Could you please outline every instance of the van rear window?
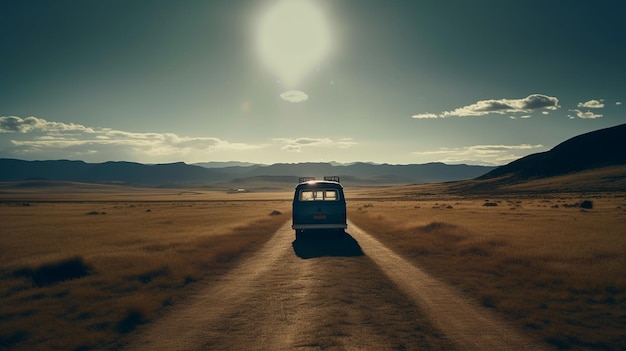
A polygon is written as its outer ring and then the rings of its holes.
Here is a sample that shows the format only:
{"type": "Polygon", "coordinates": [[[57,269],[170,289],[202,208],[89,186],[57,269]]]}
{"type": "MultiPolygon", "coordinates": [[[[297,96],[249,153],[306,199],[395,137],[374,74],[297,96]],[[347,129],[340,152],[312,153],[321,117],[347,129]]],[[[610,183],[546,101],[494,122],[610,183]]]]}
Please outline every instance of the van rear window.
{"type": "Polygon", "coordinates": [[[334,201],[338,200],[338,191],[330,189],[324,189],[322,190],[301,190],[299,194],[299,201],[334,201]]]}

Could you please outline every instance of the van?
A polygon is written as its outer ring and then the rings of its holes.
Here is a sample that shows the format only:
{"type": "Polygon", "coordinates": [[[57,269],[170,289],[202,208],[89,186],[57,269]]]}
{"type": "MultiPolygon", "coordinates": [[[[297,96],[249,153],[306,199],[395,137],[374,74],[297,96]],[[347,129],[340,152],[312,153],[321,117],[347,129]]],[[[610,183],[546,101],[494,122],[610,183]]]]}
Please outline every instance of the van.
{"type": "Polygon", "coordinates": [[[292,207],[292,227],[295,231],[296,239],[300,238],[305,231],[332,230],[343,232],[347,227],[347,218],[346,203],[343,190],[339,177],[334,176],[332,177],[324,177],[324,180],[316,180],[310,177],[300,178],[299,182],[295,188],[292,207]]]}

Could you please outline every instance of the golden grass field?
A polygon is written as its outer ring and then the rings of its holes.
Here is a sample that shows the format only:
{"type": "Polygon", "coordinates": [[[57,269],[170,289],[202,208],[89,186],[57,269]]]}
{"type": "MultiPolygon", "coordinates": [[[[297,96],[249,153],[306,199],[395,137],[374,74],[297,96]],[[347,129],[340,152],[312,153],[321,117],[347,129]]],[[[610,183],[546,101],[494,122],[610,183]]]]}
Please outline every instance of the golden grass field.
{"type": "MultiPolygon", "coordinates": [[[[73,184],[58,184],[53,187],[0,187],[0,349],[116,349],[137,325],[154,320],[163,310],[193,292],[197,282],[209,283],[269,238],[276,229],[290,219],[291,194],[289,188],[283,192],[231,194],[225,192],[164,189],[141,189],[73,184]],[[270,215],[275,210],[283,214],[270,215]]],[[[484,305],[501,312],[515,324],[558,348],[619,350],[626,344],[626,193],[616,193],[507,195],[472,197],[445,194],[442,185],[347,189],[349,219],[434,275],[453,284],[484,305]],[[590,200],[593,206],[589,210],[579,207],[584,200],[590,200]]]]}
{"type": "Polygon", "coordinates": [[[518,195],[512,197],[500,196],[495,198],[479,197],[441,196],[435,193],[442,185],[432,185],[356,191],[350,204],[349,218],[361,227],[436,276],[450,282],[487,307],[500,311],[516,324],[559,349],[593,349],[612,350],[625,349],[626,338],[626,193],[518,195]],[[587,210],[579,206],[586,200],[591,201],[592,208],[587,210]],[[376,192],[385,192],[388,198],[376,199],[376,192]]]}
{"type": "Polygon", "coordinates": [[[90,349],[116,349],[123,337],[138,325],[156,318],[161,310],[193,291],[194,282],[211,280],[232,266],[237,260],[259,246],[290,218],[290,203],[283,200],[256,200],[254,194],[236,194],[218,201],[213,193],[179,194],[175,192],[136,190],[134,197],[114,192],[99,192],[88,186],[85,190],[62,194],[51,191],[39,195],[18,193],[23,198],[57,199],[51,202],[11,201],[0,203],[1,240],[0,245],[0,349],[32,350],[41,349],[85,350],[90,349]],[[248,195],[246,200],[231,196],[248,195]]]}

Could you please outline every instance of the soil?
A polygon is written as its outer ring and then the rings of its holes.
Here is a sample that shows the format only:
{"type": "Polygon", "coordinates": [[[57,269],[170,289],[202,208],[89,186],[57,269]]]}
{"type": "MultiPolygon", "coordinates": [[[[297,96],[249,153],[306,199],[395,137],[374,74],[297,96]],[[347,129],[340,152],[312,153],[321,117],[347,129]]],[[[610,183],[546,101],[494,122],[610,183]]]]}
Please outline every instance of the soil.
{"type": "Polygon", "coordinates": [[[140,328],[128,345],[127,349],[176,350],[229,350],[236,349],[283,350],[301,349],[328,350],[539,350],[548,348],[523,335],[490,310],[470,301],[452,287],[436,279],[402,258],[350,222],[346,233],[306,233],[311,235],[297,239],[287,222],[268,242],[234,269],[216,280],[202,283],[195,295],[176,304],[159,319],[140,328]]]}

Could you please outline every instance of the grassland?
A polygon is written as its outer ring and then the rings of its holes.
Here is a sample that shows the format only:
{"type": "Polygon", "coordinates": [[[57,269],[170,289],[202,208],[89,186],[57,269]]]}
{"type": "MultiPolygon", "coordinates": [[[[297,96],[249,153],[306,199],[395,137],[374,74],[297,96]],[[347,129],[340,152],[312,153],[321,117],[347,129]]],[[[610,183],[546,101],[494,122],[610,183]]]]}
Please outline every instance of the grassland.
{"type": "MultiPolygon", "coordinates": [[[[197,190],[123,188],[118,186],[30,182],[0,186],[0,349],[65,349],[69,350],[116,349],[137,326],[155,319],[168,307],[173,307],[199,286],[209,284],[269,238],[289,217],[291,191],[235,194],[197,190]]],[[[375,188],[347,189],[349,219],[434,275],[453,284],[484,305],[501,312],[520,327],[560,349],[623,350],[626,340],[626,193],[543,193],[550,183],[540,183],[513,195],[460,195],[445,184],[375,188]],[[586,199],[591,206],[580,207],[586,199]]]]}
{"type": "Polygon", "coordinates": [[[433,185],[354,191],[349,206],[349,218],[361,227],[435,275],[453,284],[487,307],[496,309],[523,328],[559,349],[623,350],[626,343],[626,242],[626,195],[622,193],[594,194],[553,194],[489,198],[441,195],[442,185],[433,185]]]}
{"type": "Polygon", "coordinates": [[[37,349],[87,350],[92,349],[115,349],[136,326],[154,319],[166,308],[192,293],[198,282],[208,284],[265,241],[289,218],[290,204],[279,196],[272,200],[259,200],[255,194],[236,197],[219,194],[223,201],[217,200],[214,193],[142,190],[118,192],[115,187],[95,190],[90,186],[68,193],[64,183],[61,190],[30,188],[3,194],[4,202],[0,204],[1,241],[0,248],[0,349],[30,350],[37,349]]]}

